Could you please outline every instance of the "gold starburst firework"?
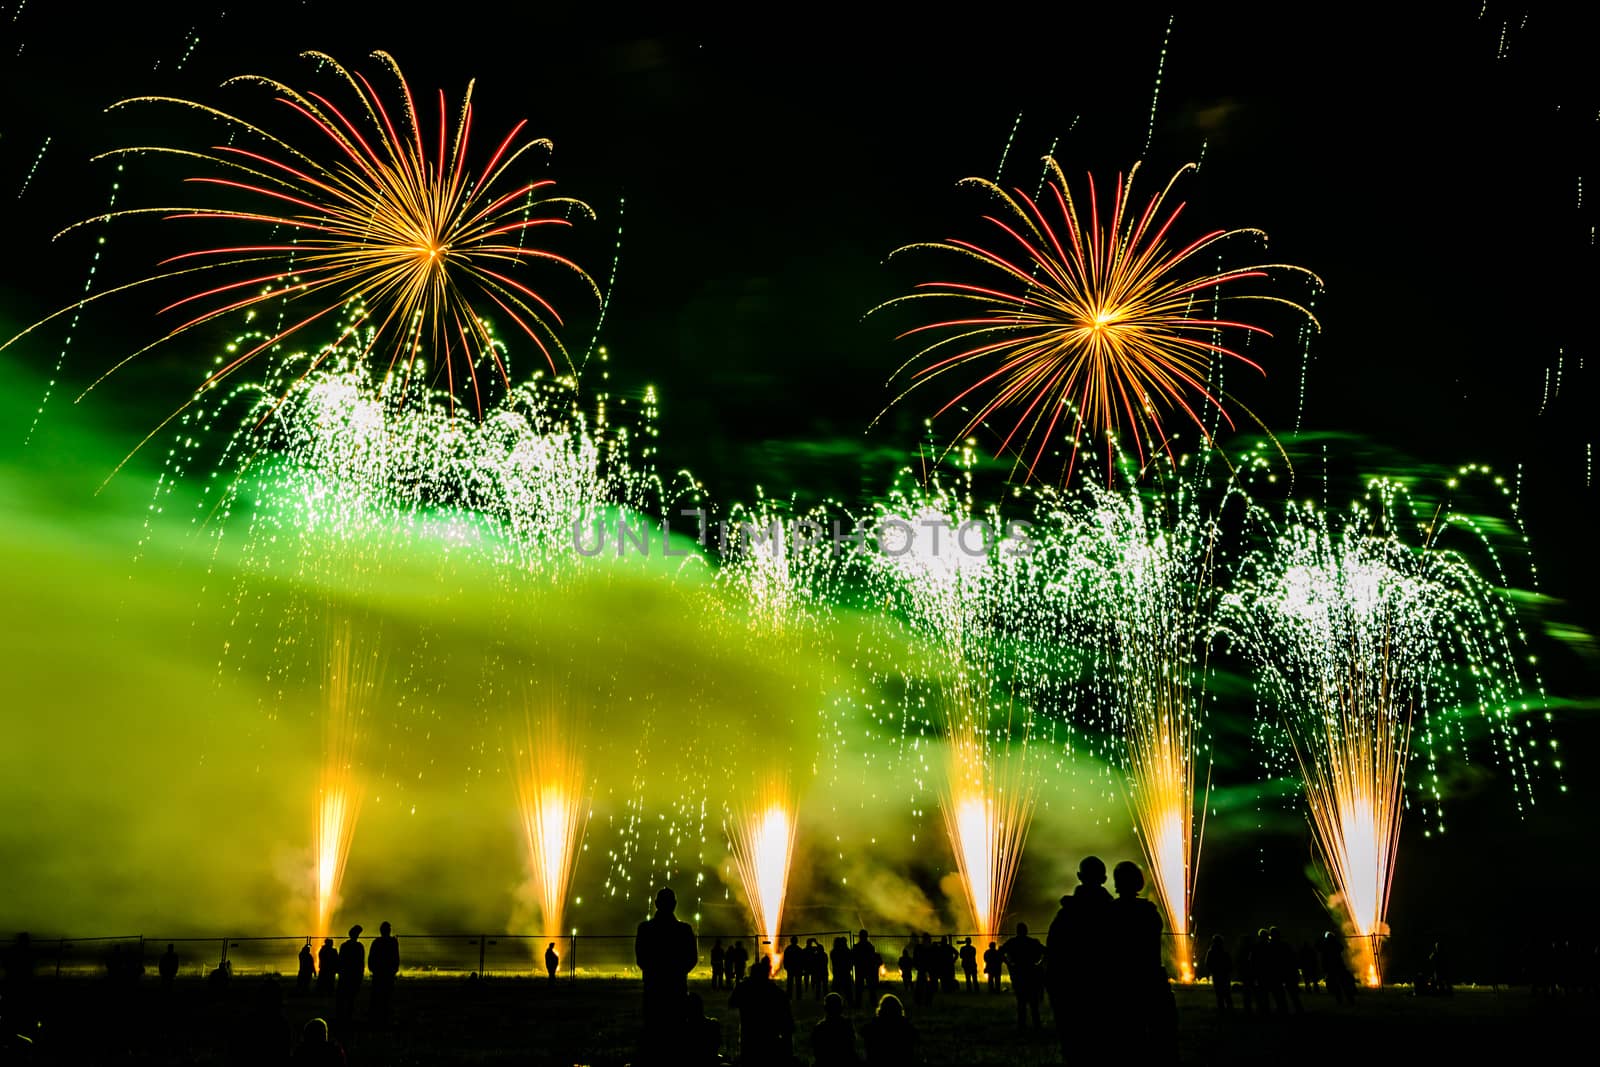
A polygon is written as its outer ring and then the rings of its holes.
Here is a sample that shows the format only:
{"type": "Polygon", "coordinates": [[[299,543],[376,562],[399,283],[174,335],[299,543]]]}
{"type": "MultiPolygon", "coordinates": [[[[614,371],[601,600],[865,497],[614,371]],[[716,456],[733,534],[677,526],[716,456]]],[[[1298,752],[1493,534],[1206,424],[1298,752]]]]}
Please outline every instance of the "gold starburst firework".
{"type": "Polygon", "coordinates": [[[1143,465],[1147,445],[1171,453],[1163,412],[1179,409],[1211,441],[1203,416],[1208,407],[1231,426],[1233,422],[1207,382],[1212,360],[1224,357],[1260,370],[1260,365],[1220,341],[1225,330],[1270,335],[1263,327],[1207,314],[1216,298],[1255,299],[1286,305],[1316,324],[1311,312],[1294,301],[1270,295],[1209,292],[1275,271],[1299,272],[1320,286],[1315,274],[1287,264],[1262,264],[1216,271],[1191,271],[1194,258],[1229,237],[1265,234],[1253,229],[1214,230],[1180,247],[1166,242],[1183,204],[1160,219],[1162,206],[1180,176],[1195,165],[1182,166],[1141,212],[1129,211],[1137,165],[1118,180],[1109,217],[1103,218],[1092,175],[1089,180],[1089,213],[1084,221],[1058,162],[1046,156],[1049,181],[1044,199],[1061,219],[1054,225],[1044,206],[1019,189],[1014,196],[986,178],[965,179],[995,195],[1009,211],[1006,217],[985,216],[1017,251],[1008,255],[962,239],[912,244],[894,253],[925,249],[956,253],[1002,275],[992,286],[958,281],[930,281],[874,310],[921,299],[946,298],[977,305],[973,314],[914,326],[901,337],[944,334],[911,357],[894,376],[916,366],[911,383],[892,403],[932,380],[961,369],[977,369],[980,375],[937,410],[936,418],[989,389],[953,440],[962,441],[999,412],[1021,410],[1001,440],[999,452],[1014,451],[1032,479],[1048,449],[1062,431],[1071,431],[1072,447],[1062,480],[1069,481],[1083,433],[1106,438],[1109,475],[1114,436],[1126,424],[1143,465]]]}

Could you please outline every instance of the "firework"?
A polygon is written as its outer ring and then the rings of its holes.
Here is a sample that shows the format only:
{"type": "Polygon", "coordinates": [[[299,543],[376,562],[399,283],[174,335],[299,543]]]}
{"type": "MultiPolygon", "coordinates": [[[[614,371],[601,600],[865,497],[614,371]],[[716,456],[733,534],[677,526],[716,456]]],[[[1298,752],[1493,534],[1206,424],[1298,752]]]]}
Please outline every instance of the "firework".
{"type": "Polygon", "coordinates": [[[530,724],[526,746],[515,775],[518,798],[518,808],[528,846],[531,876],[540,906],[545,939],[562,937],[564,912],[588,818],[587,783],[584,766],[571,730],[563,730],[552,716],[546,718],[537,737],[530,724]]]}
{"type": "MultiPolygon", "coordinates": [[[[371,325],[365,353],[410,370],[423,350],[435,354],[453,396],[458,386],[467,386],[481,411],[478,365],[491,362],[502,381],[510,383],[485,316],[504,316],[528,337],[554,370],[557,356],[571,366],[554,328],[562,322],[551,302],[514,274],[530,262],[553,265],[578,277],[598,297],[598,287],[571,259],[530,244],[527,233],[537,227],[568,226],[570,214],[593,215],[580,201],[546,195],[552,181],[511,182],[530,152],[549,149],[549,142],[524,138],[525,121],[516,124],[483,160],[472,147],[472,82],[468,86],[452,124],[444,91],[439,91],[433,128],[392,56],[373,53],[397,83],[397,101],[389,104],[367,79],[319,52],[304,53],[342,80],[357,106],[343,109],[321,94],[252,74],[229,80],[264,87],[308,130],[309,145],[203,103],[167,97],[135,97],[112,106],[163,104],[189,108],[225,123],[230,142],[205,150],[160,146],[129,147],[105,154],[113,159],[148,153],[172,155],[202,168],[189,182],[215,196],[213,203],[109,211],[68,228],[135,216],[158,215],[168,220],[224,223],[231,231],[225,238],[165,259],[156,275],[100,292],[57,313],[52,319],[92,300],[158,281],[178,279],[200,285],[162,308],[178,320],[161,338],[120,362],[228,315],[273,317],[276,324],[259,341],[231,355],[209,374],[199,392],[224,379],[254,357],[319,324],[328,325],[346,306],[362,306],[363,316],[343,335],[371,325]]],[[[314,369],[336,342],[311,361],[314,369]]]]}
{"type": "Polygon", "coordinates": [[[1451,527],[1464,524],[1440,508],[1425,524],[1417,546],[1404,539],[1406,494],[1395,484],[1377,482],[1370,497],[1343,514],[1325,515],[1309,505],[1293,507],[1271,542],[1250,556],[1229,607],[1242,621],[1240,633],[1259,661],[1262,691],[1280,708],[1287,738],[1302,779],[1315,842],[1336,896],[1331,903],[1347,925],[1357,974],[1370,985],[1380,983],[1380,942],[1388,935],[1387,906],[1397,861],[1408,764],[1416,740],[1422,740],[1437,805],[1439,797],[1435,747],[1465,739],[1450,737],[1465,716],[1481,716],[1503,735],[1509,753],[1518,754],[1510,717],[1527,706],[1515,615],[1495,585],[1478,572],[1467,553],[1439,543],[1451,527]]]}
{"type": "MultiPolygon", "coordinates": [[[[1195,972],[1190,936],[1192,909],[1204,824],[1194,818],[1202,708],[1200,683],[1215,591],[1211,579],[1214,549],[1219,533],[1214,520],[1202,515],[1194,489],[1207,465],[1202,460],[1192,477],[1168,468],[1169,487],[1152,491],[1148,499],[1134,488],[1118,491],[1086,486],[1084,506],[1070,532],[1062,591],[1071,611],[1086,622],[1102,663],[1110,721],[1122,744],[1118,759],[1127,780],[1129,805],[1155,889],[1172,931],[1172,962],[1181,980],[1191,981],[1195,972]]],[[[1230,480],[1219,508],[1239,490],[1230,480]]]]}
{"type": "Polygon", "coordinates": [[[753,806],[731,815],[727,828],[732,854],[757,933],[770,944],[774,970],[778,966],[782,952],[780,927],[796,833],[796,809],[785,785],[773,781],[764,788],[753,806]]]}
{"type": "Polygon", "coordinates": [[[364,650],[351,621],[334,624],[329,640],[326,669],[323,756],[319,787],[315,842],[316,882],[316,932],[328,934],[340,891],[362,798],[362,787],[357,768],[362,718],[375,702],[379,685],[379,661],[376,641],[364,650]]]}
{"type": "Polygon", "coordinates": [[[1000,730],[990,730],[986,714],[969,699],[958,698],[949,701],[947,726],[948,762],[945,788],[941,794],[941,810],[966,895],[974,933],[989,938],[1001,937],[1009,900],[1032,819],[1035,795],[1024,750],[1015,755],[1010,748],[1010,723],[1000,730]]]}
{"type": "Polygon", "coordinates": [[[1199,257],[1230,237],[1266,235],[1251,229],[1213,230],[1185,243],[1168,242],[1183,205],[1164,213],[1164,205],[1184,167],[1141,209],[1133,206],[1134,169],[1118,178],[1106,213],[1091,175],[1085,218],[1057,162],[1046,157],[1050,183],[1038,201],[1019,188],[1013,195],[985,178],[965,179],[998,197],[1005,209],[1000,218],[985,216],[1002,234],[996,249],[961,239],[913,244],[898,252],[929,248],[980,263],[993,279],[983,285],[961,281],[931,281],[881,307],[934,297],[960,301],[967,314],[915,326],[902,337],[940,335],[904,364],[896,376],[916,364],[910,384],[895,402],[928,382],[959,370],[977,375],[936,411],[939,416],[971,400],[975,407],[955,439],[962,440],[1001,411],[1016,414],[1000,441],[1032,479],[1049,448],[1066,434],[1073,442],[1062,480],[1069,480],[1083,434],[1106,438],[1110,468],[1112,439],[1125,426],[1142,461],[1149,446],[1172,453],[1164,416],[1178,411],[1211,440],[1201,415],[1209,408],[1233,425],[1206,381],[1213,361],[1224,359],[1262,368],[1222,339],[1229,333],[1269,335],[1260,325],[1216,317],[1216,298],[1253,299],[1284,304],[1315,322],[1307,309],[1283,297],[1236,293],[1237,283],[1279,272],[1311,273],[1286,264],[1262,264],[1210,271],[1198,266],[1199,257]]]}

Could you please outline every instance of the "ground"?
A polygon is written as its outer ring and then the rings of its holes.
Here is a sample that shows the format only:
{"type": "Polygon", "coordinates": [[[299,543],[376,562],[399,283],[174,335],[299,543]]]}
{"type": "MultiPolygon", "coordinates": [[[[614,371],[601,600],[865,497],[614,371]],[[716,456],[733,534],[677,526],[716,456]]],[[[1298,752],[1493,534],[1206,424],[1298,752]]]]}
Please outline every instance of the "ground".
{"type": "MultiPolygon", "coordinates": [[[[1191,1064],[1369,1064],[1418,1061],[1476,1063],[1542,1048],[1573,1047],[1592,1032],[1599,1002],[1592,996],[1536,998],[1526,989],[1459,989],[1449,998],[1417,998],[1402,988],[1363,993],[1354,1007],[1340,1008],[1324,993],[1306,994],[1304,1016],[1218,1019],[1207,987],[1179,988],[1182,1063],[1191,1064]]],[[[505,978],[472,984],[457,978],[402,978],[395,995],[396,1026],[389,1030],[358,1029],[348,1040],[350,1067],[374,1064],[625,1064],[632,1058],[640,991],[638,982],[624,979],[569,979],[549,988],[541,979],[505,978]]],[[[27,1062],[186,1064],[284,1062],[252,1057],[270,1045],[248,1021],[266,978],[236,976],[226,990],[214,991],[201,979],[180,979],[168,997],[147,977],[135,992],[116,994],[104,979],[39,979],[35,995],[44,1019],[27,1062]]],[[[914,1009],[921,1056],[926,1064],[1056,1064],[1062,1061],[1053,1031],[1018,1037],[1011,995],[943,994],[931,1008],[914,1009]]],[[[737,1053],[737,1014],[726,1009],[726,994],[701,981],[692,986],[723,1025],[726,1054],[737,1053]]],[[[290,981],[283,1016],[296,1035],[306,1019],[331,1013],[331,1002],[294,995],[290,981]]],[[[808,999],[795,1005],[798,1053],[810,1051],[806,1037],[821,1005],[808,999]]],[[[1131,1050],[1123,1062],[1147,1062],[1137,1034],[1123,1035],[1131,1050]]],[[[366,1015],[365,990],[357,1017],[366,1015]]]]}

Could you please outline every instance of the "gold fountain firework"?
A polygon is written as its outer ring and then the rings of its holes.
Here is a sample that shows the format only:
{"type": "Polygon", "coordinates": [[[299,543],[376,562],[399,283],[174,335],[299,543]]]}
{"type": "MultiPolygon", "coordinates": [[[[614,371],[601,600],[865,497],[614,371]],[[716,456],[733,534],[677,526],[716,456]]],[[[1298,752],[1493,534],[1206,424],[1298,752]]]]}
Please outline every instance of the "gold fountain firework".
{"type": "Polygon", "coordinates": [[[364,650],[351,622],[347,619],[331,626],[326,667],[323,754],[315,829],[315,932],[329,934],[364,793],[357,769],[362,717],[376,700],[379,684],[379,646],[375,640],[364,650]]]}
{"type": "Polygon", "coordinates": [[[971,700],[958,697],[946,702],[947,778],[941,797],[941,810],[966,895],[973,933],[988,938],[999,937],[1033,814],[1035,794],[1025,755],[1015,759],[1009,747],[1009,723],[999,738],[990,730],[985,713],[971,700]]]}
{"type": "Polygon", "coordinates": [[[1169,665],[1166,669],[1138,676],[1123,697],[1129,702],[1125,724],[1128,756],[1129,803],[1154,886],[1173,933],[1172,961],[1182,982],[1194,981],[1194,959],[1189,922],[1204,825],[1203,814],[1198,828],[1194,818],[1195,779],[1194,716],[1187,702],[1193,699],[1186,681],[1169,665]]]}
{"type": "Polygon", "coordinates": [[[1405,771],[1410,739],[1410,711],[1395,704],[1387,654],[1377,663],[1351,662],[1347,676],[1322,694],[1320,717],[1324,733],[1307,744],[1293,737],[1318,849],[1336,889],[1352,935],[1350,950],[1359,978],[1371,987],[1381,985],[1380,942],[1390,933],[1385,919],[1400,838],[1405,771]]]}
{"type": "Polygon", "coordinates": [[[727,826],[732,854],[757,933],[770,944],[773,967],[778,968],[782,953],[780,928],[796,834],[796,807],[786,784],[780,781],[771,781],[764,788],[755,804],[731,814],[727,826]]]}
{"type": "MultiPolygon", "coordinates": [[[[1375,479],[1366,496],[1344,512],[1323,512],[1311,503],[1288,505],[1286,520],[1247,559],[1225,603],[1260,668],[1257,684],[1278,708],[1302,779],[1314,839],[1334,894],[1328,903],[1345,924],[1353,970],[1366,984],[1379,985],[1390,888],[1396,870],[1406,783],[1406,765],[1414,738],[1422,738],[1432,763],[1441,747],[1459,759],[1468,742],[1459,722],[1469,712],[1486,720],[1507,754],[1527,751],[1512,725],[1518,711],[1530,710],[1528,671],[1518,650],[1522,627],[1505,592],[1505,576],[1481,574],[1472,557],[1494,555],[1474,516],[1460,516],[1437,502],[1420,514],[1408,489],[1396,482],[1375,479]],[[1440,544],[1454,530],[1466,531],[1465,550],[1440,544]]],[[[1429,797],[1423,792],[1416,807],[1426,813],[1429,797]]],[[[1526,781],[1527,766],[1514,775],[1526,781]]]]}
{"type": "Polygon", "coordinates": [[[586,772],[571,728],[563,729],[555,716],[547,716],[537,733],[529,725],[525,752],[520,755],[515,775],[519,814],[527,844],[531,875],[540,907],[544,939],[551,940],[564,935],[564,912],[589,816],[586,772]]]}

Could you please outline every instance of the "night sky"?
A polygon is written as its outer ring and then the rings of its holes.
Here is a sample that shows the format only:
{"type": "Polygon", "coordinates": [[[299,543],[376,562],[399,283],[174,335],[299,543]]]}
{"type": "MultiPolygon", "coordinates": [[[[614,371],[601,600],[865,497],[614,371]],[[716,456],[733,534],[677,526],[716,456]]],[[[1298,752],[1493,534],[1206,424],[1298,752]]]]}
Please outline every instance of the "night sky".
{"type": "MultiPolygon", "coordinates": [[[[895,339],[897,320],[863,313],[922,279],[929,265],[883,261],[902,243],[980,234],[981,194],[955,186],[966,175],[993,177],[1021,111],[1005,177],[1032,190],[1051,141],[1069,176],[1108,179],[1143,154],[1168,11],[1115,3],[1039,17],[1020,10],[967,6],[958,20],[914,13],[835,20],[765,11],[742,18],[679,17],[649,25],[603,7],[584,17],[538,5],[439,5],[426,19],[402,20],[380,5],[125,5],[107,14],[39,0],[0,11],[0,198],[10,222],[0,318],[22,325],[80,291],[94,236],[48,240],[60,227],[104,209],[109,171],[88,156],[117,144],[203,140],[203,125],[173,111],[102,113],[122,96],[163,92],[271,116],[260,90],[217,87],[227,76],[256,71],[301,84],[320,77],[295,53],[315,47],[358,66],[375,47],[392,51],[416,88],[457,94],[472,76],[481,137],[528,117],[532,134],[553,138],[557,191],[589,201],[600,219],[562,237],[562,247],[605,281],[623,198],[621,263],[604,330],[614,392],[660,389],[665,467],[695,470],[718,499],[748,498],[756,486],[810,498],[880,492],[915,442],[931,391],[866,429],[891,396],[885,379],[913,350],[895,339]],[[52,141],[24,195],[17,194],[47,135],[52,141]]],[[[1596,629],[1597,582],[1588,530],[1595,504],[1584,451],[1594,437],[1594,190],[1581,189],[1600,129],[1588,34],[1550,12],[1466,2],[1420,15],[1400,5],[1180,11],[1171,32],[1142,187],[1152,194],[1179,162],[1205,160],[1177,189],[1191,226],[1257,226],[1271,234],[1270,259],[1308,266],[1324,279],[1302,413],[1297,408],[1302,363],[1291,324],[1256,354],[1269,373],[1228,383],[1273,429],[1337,432],[1336,495],[1355,495],[1362,472],[1479,461],[1523,475],[1522,500],[1552,618],[1596,629]],[[1559,356],[1561,392],[1547,394],[1559,356]]],[[[1454,823],[1476,833],[1472,848],[1435,849],[1433,870],[1479,892],[1510,860],[1492,850],[1522,847],[1567,883],[1596,873],[1574,825],[1593,810],[1593,789],[1576,789],[1529,825],[1510,820],[1506,792],[1493,786],[1464,800],[1454,823]]],[[[102,415],[130,446],[182,398],[196,371],[179,346],[144,357],[111,380],[102,415]]],[[[156,334],[151,303],[132,298],[87,315],[64,376],[80,384],[156,334]]],[[[162,238],[134,224],[110,240],[100,278],[128,280],[149,269],[162,238]]],[[[1559,693],[1594,694],[1594,661],[1552,644],[1546,673],[1559,693]]],[[[122,204],[170,203],[179,172],[136,162],[122,204]]],[[[581,353],[594,319],[574,298],[569,342],[581,353]]],[[[1571,721],[1570,743],[1592,752],[1593,727],[1571,721]]],[[[1207,860],[1221,868],[1253,862],[1244,851],[1207,860]]],[[[1423,887],[1402,877],[1394,905],[1423,887]]],[[[1305,858],[1290,856],[1282,877],[1291,882],[1305,858]]]]}

